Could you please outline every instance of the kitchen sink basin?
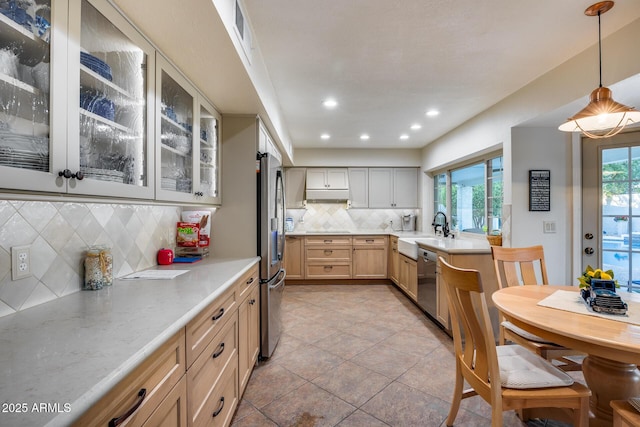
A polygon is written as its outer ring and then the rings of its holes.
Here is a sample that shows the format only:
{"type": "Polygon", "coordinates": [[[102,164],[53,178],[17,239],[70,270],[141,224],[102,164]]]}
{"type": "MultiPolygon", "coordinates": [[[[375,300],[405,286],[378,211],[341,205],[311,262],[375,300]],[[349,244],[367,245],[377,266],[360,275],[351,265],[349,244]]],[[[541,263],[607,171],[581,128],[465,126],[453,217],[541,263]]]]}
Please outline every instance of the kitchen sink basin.
{"type": "Polygon", "coordinates": [[[418,244],[414,241],[418,238],[398,238],[398,251],[402,254],[417,261],[418,255],[418,244]]]}

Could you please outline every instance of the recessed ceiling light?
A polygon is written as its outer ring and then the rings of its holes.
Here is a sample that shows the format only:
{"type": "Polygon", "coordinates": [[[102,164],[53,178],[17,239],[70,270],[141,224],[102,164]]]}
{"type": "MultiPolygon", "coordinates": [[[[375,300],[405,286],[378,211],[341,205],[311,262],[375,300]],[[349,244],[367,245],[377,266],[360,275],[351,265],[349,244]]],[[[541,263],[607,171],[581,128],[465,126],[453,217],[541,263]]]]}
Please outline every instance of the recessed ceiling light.
{"type": "Polygon", "coordinates": [[[426,114],[427,116],[432,117],[439,115],[439,111],[433,109],[426,112],[426,114]]]}
{"type": "Polygon", "coordinates": [[[321,135],[321,139],[326,140],[330,139],[330,135],[328,133],[324,133],[321,135]]]}
{"type": "Polygon", "coordinates": [[[415,123],[413,124],[412,124],[410,128],[412,129],[410,130],[418,130],[422,128],[422,127],[419,123],[415,123]]]}
{"type": "Polygon", "coordinates": [[[323,101],[323,106],[326,108],[331,109],[337,107],[338,103],[335,99],[331,98],[329,98],[323,101]]]}
{"type": "Polygon", "coordinates": [[[360,137],[361,140],[369,140],[370,138],[371,137],[367,134],[362,134],[360,137]]]}
{"type": "Polygon", "coordinates": [[[400,140],[405,140],[409,139],[409,135],[405,134],[401,134],[403,135],[400,135],[400,140]]]}

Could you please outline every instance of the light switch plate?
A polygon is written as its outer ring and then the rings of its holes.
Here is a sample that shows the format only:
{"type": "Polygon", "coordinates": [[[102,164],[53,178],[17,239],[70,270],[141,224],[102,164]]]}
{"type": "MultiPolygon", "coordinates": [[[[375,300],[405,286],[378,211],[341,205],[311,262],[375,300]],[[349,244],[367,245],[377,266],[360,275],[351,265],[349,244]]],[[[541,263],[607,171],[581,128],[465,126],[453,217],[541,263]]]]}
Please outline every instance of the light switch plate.
{"type": "Polygon", "coordinates": [[[556,233],[556,222],[554,221],[543,221],[543,232],[546,233],[556,233]]]}

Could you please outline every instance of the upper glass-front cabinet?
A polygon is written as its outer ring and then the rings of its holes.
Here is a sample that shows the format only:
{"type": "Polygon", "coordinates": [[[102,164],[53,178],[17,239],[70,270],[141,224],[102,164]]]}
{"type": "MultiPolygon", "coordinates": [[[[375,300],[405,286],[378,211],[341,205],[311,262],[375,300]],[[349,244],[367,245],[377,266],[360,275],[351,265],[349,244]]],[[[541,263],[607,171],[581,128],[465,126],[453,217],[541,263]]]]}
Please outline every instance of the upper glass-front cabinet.
{"type": "Polygon", "coordinates": [[[156,172],[158,179],[156,186],[156,198],[162,200],[193,202],[200,202],[208,204],[219,204],[219,124],[220,118],[215,109],[201,98],[194,87],[174,68],[161,56],[157,55],[157,69],[156,78],[157,92],[161,98],[156,111],[157,117],[156,132],[160,140],[156,147],[156,172]]]}
{"type": "MultiPolygon", "coordinates": [[[[52,175],[51,124],[53,121],[51,113],[51,97],[52,31],[51,27],[53,20],[51,0],[1,0],[0,5],[0,174],[4,188],[20,188],[25,185],[25,181],[35,176],[49,180],[48,190],[56,189],[52,175]]],[[[66,12],[59,6],[58,15],[63,17],[66,12]]],[[[61,23],[56,19],[56,26],[61,23]]]]}
{"type": "Polygon", "coordinates": [[[70,128],[67,170],[83,181],[69,186],[68,192],[87,194],[147,198],[153,198],[154,171],[153,164],[153,152],[149,144],[153,142],[152,128],[149,124],[153,113],[153,100],[149,99],[149,85],[154,75],[154,52],[152,47],[125,19],[103,0],[72,0],[71,14],[80,13],[79,19],[71,19],[69,51],[69,70],[78,70],[70,78],[71,99],[77,99],[77,103],[69,103],[70,128]],[[72,42],[79,39],[79,46],[72,42]]]}
{"type": "Polygon", "coordinates": [[[151,43],[107,0],[0,0],[0,190],[17,190],[205,204],[220,204],[220,116],[189,81],[156,51],[151,43]]]}
{"type": "Polygon", "coordinates": [[[220,174],[219,129],[220,117],[211,106],[201,101],[200,110],[200,127],[199,131],[200,137],[199,174],[200,190],[199,188],[200,195],[208,199],[213,203],[219,203],[220,199],[220,174]]]}

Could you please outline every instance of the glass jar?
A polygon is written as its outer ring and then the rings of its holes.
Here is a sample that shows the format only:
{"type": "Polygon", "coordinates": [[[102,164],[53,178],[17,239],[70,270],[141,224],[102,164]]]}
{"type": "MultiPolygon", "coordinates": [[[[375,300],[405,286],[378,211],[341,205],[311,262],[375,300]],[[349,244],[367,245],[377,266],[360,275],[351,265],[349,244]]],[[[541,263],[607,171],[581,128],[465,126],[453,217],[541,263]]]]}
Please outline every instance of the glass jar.
{"type": "Polygon", "coordinates": [[[87,251],[84,262],[85,272],[84,289],[91,290],[96,290],[101,289],[105,286],[110,286],[113,282],[113,260],[111,252],[111,249],[105,246],[92,246],[87,251]]]}

